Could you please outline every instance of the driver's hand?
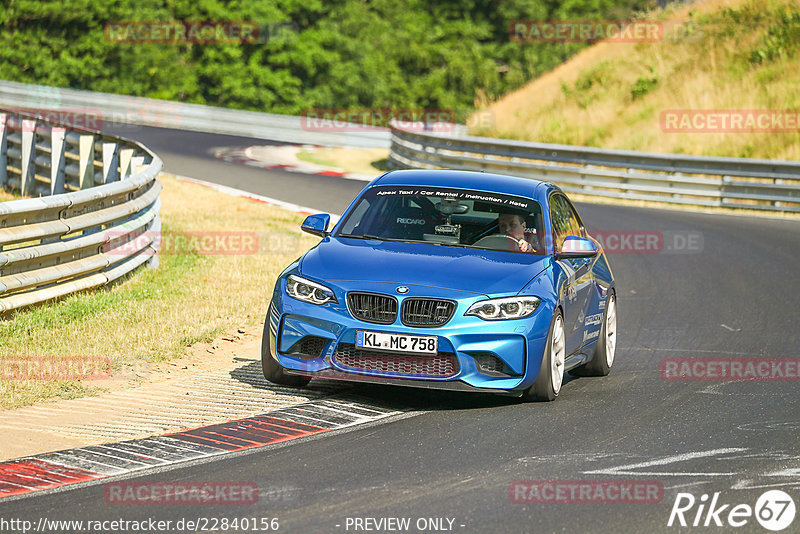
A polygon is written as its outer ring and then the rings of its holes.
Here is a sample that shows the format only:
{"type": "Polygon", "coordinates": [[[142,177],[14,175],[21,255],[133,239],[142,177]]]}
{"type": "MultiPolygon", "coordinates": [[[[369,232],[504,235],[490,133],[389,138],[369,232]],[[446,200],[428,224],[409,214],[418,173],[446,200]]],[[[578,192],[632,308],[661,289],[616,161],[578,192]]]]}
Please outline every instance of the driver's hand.
{"type": "Polygon", "coordinates": [[[531,247],[531,246],[526,240],[521,238],[522,239],[519,239],[517,243],[519,247],[519,248],[522,252],[526,252],[530,251],[531,247]]]}

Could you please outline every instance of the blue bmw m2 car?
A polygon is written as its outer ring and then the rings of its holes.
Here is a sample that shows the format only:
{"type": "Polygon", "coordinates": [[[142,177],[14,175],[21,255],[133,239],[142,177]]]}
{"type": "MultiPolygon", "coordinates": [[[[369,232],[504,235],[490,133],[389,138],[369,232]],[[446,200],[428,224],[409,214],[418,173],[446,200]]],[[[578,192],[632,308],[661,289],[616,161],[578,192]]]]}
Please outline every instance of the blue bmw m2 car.
{"type": "Polygon", "coordinates": [[[573,205],[556,185],[535,180],[475,172],[456,171],[406,170],[389,172],[375,179],[360,193],[331,231],[329,215],[310,215],[301,229],[322,238],[321,242],[288,267],[278,278],[266,319],[262,345],[262,364],[265,378],[279,385],[302,386],[315,377],[387,384],[509,394],[532,400],[554,400],[560,392],[565,372],[582,375],[607,375],[614,361],[616,338],[616,304],[614,278],[600,243],[590,237],[573,205]]]}

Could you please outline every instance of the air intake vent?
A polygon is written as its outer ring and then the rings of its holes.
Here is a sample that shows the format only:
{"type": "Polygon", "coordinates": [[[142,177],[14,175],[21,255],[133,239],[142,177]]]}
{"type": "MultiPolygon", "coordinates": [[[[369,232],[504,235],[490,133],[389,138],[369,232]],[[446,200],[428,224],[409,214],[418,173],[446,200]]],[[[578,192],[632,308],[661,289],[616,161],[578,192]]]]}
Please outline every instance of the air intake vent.
{"type": "Polygon", "coordinates": [[[362,349],[352,344],[340,343],[337,348],[333,358],[334,363],[349,370],[354,370],[369,374],[394,375],[402,375],[416,377],[439,378],[449,378],[455,376],[459,370],[458,361],[454,353],[440,352],[434,355],[414,355],[362,349]]]}
{"type": "Polygon", "coordinates": [[[483,374],[494,376],[516,376],[516,375],[505,362],[504,362],[491,353],[478,353],[473,355],[474,358],[479,371],[483,374]]]}
{"type": "Polygon", "coordinates": [[[294,344],[287,352],[287,354],[303,358],[319,358],[321,355],[329,340],[324,338],[313,336],[306,336],[294,344]]]}
{"type": "Polygon", "coordinates": [[[452,316],[456,307],[456,303],[452,301],[426,298],[409,298],[404,300],[402,308],[402,323],[407,326],[418,327],[437,327],[446,324],[452,316]]]}
{"type": "Polygon", "coordinates": [[[367,293],[353,292],[348,294],[348,303],[351,314],[356,318],[368,322],[382,324],[392,324],[396,320],[398,303],[394,297],[386,295],[367,293]]]}

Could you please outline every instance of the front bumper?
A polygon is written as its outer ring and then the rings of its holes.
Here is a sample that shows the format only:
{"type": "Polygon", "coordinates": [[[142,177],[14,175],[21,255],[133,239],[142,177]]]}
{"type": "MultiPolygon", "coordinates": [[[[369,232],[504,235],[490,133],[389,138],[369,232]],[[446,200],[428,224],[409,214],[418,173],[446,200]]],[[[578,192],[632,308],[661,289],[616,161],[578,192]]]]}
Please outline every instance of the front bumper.
{"type": "Polygon", "coordinates": [[[404,298],[424,297],[454,300],[458,304],[452,317],[445,326],[426,328],[404,326],[399,317],[392,325],[374,324],[353,318],[345,303],[348,290],[369,291],[391,295],[397,284],[360,284],[356,287],[333,287],[339,302],[319,306],[302,302],[287,296],[280,279],[274,293],[268,316],[270,354],[288,373],[328,379],[399,385],[450,390],[518,394],[534,382],[539,371],[553,309],[544,299],[532,317],[517,320],[489,321],[463,315],[470,305],[487,296],[428,287],[412,286],[408,296],[395,296],[401,305],[404,298]],[[439,353],[435,356],[355,349],[357,330],[429,336],[437,336],[439,353]],[[363,360],[363,365],[353,364],[363,360]]]}
{"type": "Polygon", "coordinates": [[[326,380],[398,386],[425,389],[434,389],[446,391],[481,393],[490,393],[518,397],[522,395],[522,390],[479,387],[473,386],[460,380],[435,381],[378,376],[349,372],[343,373],[334,369],[328,369],[313,373],[287,369],[288,374],[311,377],[326,380]]]}

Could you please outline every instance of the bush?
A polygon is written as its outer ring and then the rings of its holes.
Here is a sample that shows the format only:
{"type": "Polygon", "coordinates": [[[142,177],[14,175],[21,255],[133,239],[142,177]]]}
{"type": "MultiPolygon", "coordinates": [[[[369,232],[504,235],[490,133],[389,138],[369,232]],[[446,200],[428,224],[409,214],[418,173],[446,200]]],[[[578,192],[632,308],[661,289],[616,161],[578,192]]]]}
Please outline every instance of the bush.
{"type": "Polygon", "coordinates": [[[420,108],[454,110],[471,109],[478,98],[490,102],[561,63],[585,44],[529,44],[510,42],[510,21],[536,19],[620,18],[652,4],[653,0],[576,0],[559,6],[548,0],[445,0],[431,4],[422,0],[410,0],[401,3],[390,0],[284,0],[277,2],[233,0],[17,0],[0,4],[0,79],[272,112],[298,114],[309,108],[420,108]],[[108,39],[103,30],[109,22],[134,20],[249,21],[292,29],[260,44],[119,44],[108,39]]]}

